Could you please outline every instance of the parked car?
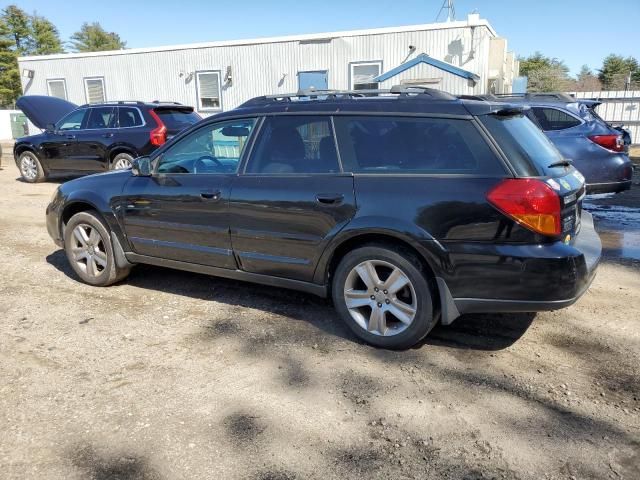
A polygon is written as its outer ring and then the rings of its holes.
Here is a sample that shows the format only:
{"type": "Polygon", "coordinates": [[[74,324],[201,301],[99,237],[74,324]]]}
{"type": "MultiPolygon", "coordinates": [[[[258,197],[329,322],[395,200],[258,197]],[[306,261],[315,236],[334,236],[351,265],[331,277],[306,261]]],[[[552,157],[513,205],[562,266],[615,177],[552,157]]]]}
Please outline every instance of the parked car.
{"type": "Polygon", "coordinates": [[[545,133],[554,144],[564,158],[572,161],[577,169],[586,177],[587,193],[613,193],[631,189],[633,168],[628,155],[628,145],[630,141],[630,133],[621,126],[612,126],[602,119],[594,109],[601,103],[595,100],[579,99],[563,93],[531,93],[527,94],[506,94],[488,99],[504,102],[522,104],[530,107],[527,114],[545,133]]]}
{"type": "Polygon", "coordinates": [[[78,106],[60,98],[45,96],[23,96],[18,99],[17,105],[35,126],[43,130],[40,134],[19,138],[14,145],[14,158],[23,179],[30,183],[43,181],[50,176],[56,174],[71,175],[86,174],[130,167],[133,159],[139,156],[149,154],[174,135],[202,118],[191,107],[171,102],[153,102],[123,101],[78,106]]]}
{"type": "Polygon", "coordinates": [[[145,263],[331,296],[337,312],[358,337],[376,346],[404,349],[420,341],[440,319],[445,326],[463,313],[555,310],[572,304],[589,288],[600,258],[601,244],[589,213],[582,211],[584,180],[517,105],[460,99],[437,90],[397,87],[389,91],[301,92],[300,96],[261,97],[196,124],[149,156],[136,159],[131,170],[76,179],[59,187],[46,211],[48,231],[56,244],[63,248],[75,273],[86,283],[104,287],[125,278],[134,264],[145,263]]]}

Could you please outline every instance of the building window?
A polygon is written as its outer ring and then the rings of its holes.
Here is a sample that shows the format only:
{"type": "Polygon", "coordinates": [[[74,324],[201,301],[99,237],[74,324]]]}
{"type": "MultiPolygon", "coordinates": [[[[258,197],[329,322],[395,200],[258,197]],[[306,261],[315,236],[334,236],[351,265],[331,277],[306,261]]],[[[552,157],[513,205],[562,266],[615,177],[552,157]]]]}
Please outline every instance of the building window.
{"type": "Polygon", "coordinates": [[[202,111],[213,110],[221,110],[220,85],[220,72],[216,71],[204,71],[196,73],[198,110],[202,111]]]}
{"type": "Polygon", "coordinates": [[[66,84],[65,79],[51,79],[47,81],[48,96],[57,97],[62,99],[67,100],[67,95],[66,84]]]}
{"type": "Polygon", "coordinates": [[[85,90],[85,94],[87,103],[91,104],[96,103],[102,103],[106,101],[106,98],[104,84],[104,79],[101,77],[94,77],[92,78],[84,78],[85,90]]]}
{"type": "Polygon", "coordinates": [[[371,62],[356,62],[350,64],[350,87],[352,90],[356,90],[379,89],[379,83],[372,80],[382,73],[382,61],[373,61],[371,62]]]}

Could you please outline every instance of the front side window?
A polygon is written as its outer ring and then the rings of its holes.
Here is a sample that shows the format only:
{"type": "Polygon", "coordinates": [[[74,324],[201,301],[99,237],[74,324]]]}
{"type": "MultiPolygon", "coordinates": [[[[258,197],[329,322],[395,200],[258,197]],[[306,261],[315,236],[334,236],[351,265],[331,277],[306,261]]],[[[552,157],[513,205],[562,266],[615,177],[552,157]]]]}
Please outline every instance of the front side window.
{"type": "Polygon", "coordinates": [[[340,172],[334,137],[329,116],[285,116],[266,117],[257,142],[246,170],[247,173],[282,174],[335,173],[340,172]]]}
{"type": "Polygon", "coordinates": [[[72,112],[60,121],[57,127],[58,130],[78,130],[82,128],[83,123],[85,116],[87,112],[87,109],[80,109],[72,112]]]}
{"type": "Polygon", "coordinates": [[[127,128],[141,126],[145,123],[144,122],[141,116],[140,112],[137,108],[129,107],[118,107],[118,123],[120,128],[127,128]]]}
{"type": "Polygon", "coordinates": [[[363,62],[361,63],[354,63],[350,64],[351,90],[362,90],[379,89],[379,83],[373,80],[381,74],[382,62],[363,62]]]}
{"type": "Polygon", "coordinates": [[[574,127],[581,124],[580,120],[565,112],[554,108],[534,107],[533,106],[532,111],[541,128],[546,131],[561,130],[574,127]]]}
{"type": "Polygon", "coordinates": [[[85,78],[84,81],[85,85],[85,89],[86,101],[91,104],[96,103],[104,103],[106,99],[104,83],[104,79],[100,77],[94,78],[85,78]]]}
{"type": "Polygon", "coordinates": [[[209,72],[196,72],[198,97],[198,110],[218,110],[221,108],[220,87],[220,72],[214,71],[209,72]]]}
{"type": "Polygon", "coordinates": [[[204,126],[176,143],[161,155],[157,169],[158,173],[224,174],[231,174],[237,172],[239,162],[250,135],[255,125],[256,119],[240,119],[221,122],[204,126]]]}
{"type": "Polygon", "coordinates": [[[360,173],[412,173],[445,174],[503,175],[505,171],[501,163],[472,122],[468,120],[433,118],[372,116],[335,116],[335,124],[339,147],[345,171],[360,173]]]}
{"type": "Polygon", "coordinates": [[[115,119],[114,111],[114,107],[97,107],[95,108],[91,108],[86,128],[89,129],[96,129],[113,128],[115,119]]]}

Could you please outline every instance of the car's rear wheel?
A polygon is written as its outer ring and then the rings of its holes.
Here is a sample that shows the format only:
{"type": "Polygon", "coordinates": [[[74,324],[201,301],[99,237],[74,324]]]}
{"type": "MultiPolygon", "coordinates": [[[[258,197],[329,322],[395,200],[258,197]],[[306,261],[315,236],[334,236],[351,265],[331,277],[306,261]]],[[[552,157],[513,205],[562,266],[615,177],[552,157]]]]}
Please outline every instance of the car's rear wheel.
{"type": "Polygon", "coordinates": [[[408,348],[418,342],[432,329],[436,322],[434,315],[432,294],[427,274],[420,260],[409,252],[384,246],[371,245],[355,249],[344,256],[336,269],[332,284],[332,295],[335,306],[344,321],[358,337],[375,346],[397,349],[408,348]]]}
{"type": "Polygon", "coordinates": [[[29,151],[26,151],[21,153],[18,160],[18,164],[22,179],[29,183],[35,183],[44,181],[46,179],[46,175],[40,161],[34,153],[29,151]]]}
{"type": "Polygon", "coordinates": [[[129,274],[130,269],[118,267],[108,227],[96,212],[86,211],[75,214],[67,223],[64,234],[64,244],[67,257],[75,273],[86,283],[96,286],[107,286],[123,279],[129,274]]]}
{"type": "Polygon", "coordinates": [[[118,170],[131,168],[134,157],[129,154],[125,153],[118,153],[113,159],[111,163],[111,168],[114,170],[118,170]]]}

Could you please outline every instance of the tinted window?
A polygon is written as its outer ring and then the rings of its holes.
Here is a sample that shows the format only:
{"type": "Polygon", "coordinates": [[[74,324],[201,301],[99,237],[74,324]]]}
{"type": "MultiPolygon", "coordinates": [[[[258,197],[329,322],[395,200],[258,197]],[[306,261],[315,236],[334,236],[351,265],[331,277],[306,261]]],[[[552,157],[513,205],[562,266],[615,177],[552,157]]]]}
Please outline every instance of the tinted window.
{"type": "Polygon", "coordinates": [[[207,125],[190,134],[176,143],[161,155],[158,169],[159,173],[194,173],[198,174],[225,173],[233,173],[237,171],[239,161],[250,134],[255,124],[255,119],[240,119],[207,125]]]}
{"type": "Polygon", "coordinates": [[[81,110],[76,110],[72,112],[60,121],[57,128],[60,130],[76,130],[81,129],[87,110],[82,108],[81,110]]]}
{"type": "Polygon", "coordinates": [[[140,126],[144,123],[139,110],[137,108],[129,107],[118,107],[118,116],[119,126],[122,128],[140,126]]]}
{"type": "Polygon", "coordinates": [[[201,120],[201,118],[197,113],[188,110],[172,109],[164,109],[155,109],[154,111],[169,130],[181,130],[201,120]]]}
{"type": "Polygon", "coordinates": [[[340,171],[331,125],[330,116],[277,116],[266,118],[253,154],[246,171],[250,173],[270,173],[274,174],[305,173],[334,173],[340,171]]]}
{"type": "Polygon", "coordinates": [[[89,109],[90,111],[89,117],[86,128],[91,129],[97,129],[113,127],[114,117],[114,107],[97,107],[89,109]]]}
{"type": "Polygon", "coordinates": [[[565,112],[554,108],[533,107],[532,110],[535,117],[543,130],[547,131],[556,130],[560,130],[574,127],[581,124],[579,120],[565,112]]]}
{"type": "Polygon", "coordinates": [[[473,123],[466,120],[427,118],[344,116],[335,118],[335,122],[341,156],[345,170],[363,173],[455,173],[498,175],[504,174],[504,168],[473,123]]]}
{"type": "Polygon", "coordinates": [[[540,129],[526,117],[522,115],[505,116],[491,115],[484,115],[479,118],[490,132],[518,173],[525,175],[545,175],[549,170],[547,166],[562,160],[561,155],[540,129]]]}

